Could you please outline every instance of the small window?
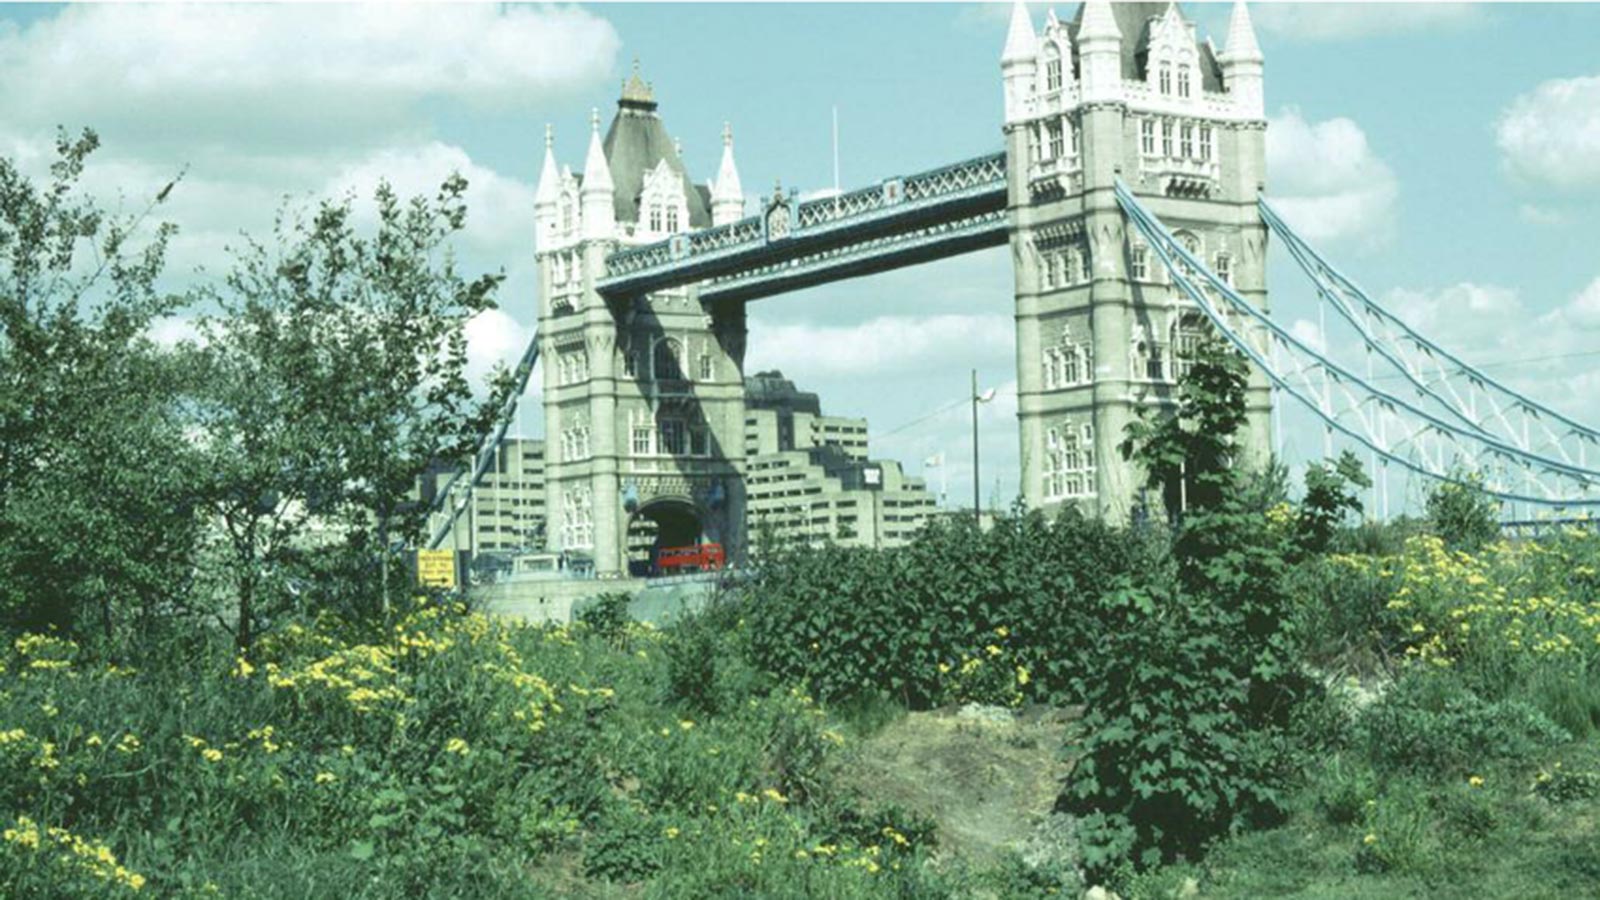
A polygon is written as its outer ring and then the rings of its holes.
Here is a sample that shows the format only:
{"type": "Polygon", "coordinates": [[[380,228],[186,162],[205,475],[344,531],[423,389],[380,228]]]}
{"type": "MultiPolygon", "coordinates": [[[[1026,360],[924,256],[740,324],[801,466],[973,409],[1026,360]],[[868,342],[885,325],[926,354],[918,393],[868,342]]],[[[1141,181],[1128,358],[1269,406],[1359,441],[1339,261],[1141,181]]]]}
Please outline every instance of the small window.
{"type": "Polygon", "coordinates": [[[1233,285],[1231,257],[1228,253],[1219,253],[1215,258],[1214,271],[1218,278],[1230,286],[1233,285]]]}
{"type": "Polygon", "coordinates": [[[1149,276],[1148,251],[1146,247],[1138,246],[1133,249],[1131,256],[1130,276],[1133,281],[1147,281],[1149,276]]]}
{"type": "Polygon", "coordinates": [[[1172,78],[1171,65],[1167,63],[1161,63],[1159,70],[1159,92],[1163,95],[1170,95],[1172,91],[1172,78]]]}
{"type": "Polygon", "coordinates": [[[1213,153],[1212,147],[1213,135],[1213,130],[1211,126],[1207,125],[1201,125],[1199,129],[1199,158],[1203,161],[1208,161],[1212,159],[1213,153]]]}
{"type": "Polygon", "coordinates": [[[676,205],[668,205],[666,208],[666,230],[671,233],[677,233],[679,226],[679,220],[678,209],[676,205]]]}
{"type": "Polygon", "coordinates": [[[649,208],[649,227],[652,232],[662,232],[664,223],[663,220],[663,206],[658,202],[652,202],[649,208]]]}
{"type": "Polygon", "coordinates": [[[1047,289],[1055,287],[1056,281],[1056,262],[1054,253],[1043,253],[1041,257],[1040,273],[1043,287],[1047,289]]]}
{"type": "Polygon", "coordinates": [[[709,455],[709,447],[708,432],[702,424],[690,429],[690,454],[701,457],[709,455]]]}
{"type": "Polygon", "coordinates": [[[711,381],[714,377],[714,365],[712,356],[708,354],[702,354],[699,358],[699,379],[702,381],[711,381]]]}
{"type": "Polygon", "coordinates": [[[661,419],[659,430],[660,452],[667,455],[683,455],[686,450],[686,440],[685,425],[682,420],[674,419],[661,419]]]}
{"type": "Polygon", "coordinates": [[[1190,97],[1190,70],[1188,66],[1181,66],[1178,71],[1178,93],[1180,97],[1185,98],[1190,97]]]}
{"type": "Polygon", "coordinates": [[[647,426],[635,426],[632,430],[632,451],[634,456],[647,456],[652,454],[652,429],[647,426]]]}
{"type": "Polygon", "coordinates": [[[1193,142],[1194,126],[1189,123],[1184,123],[1181,127],[1181,156],[1186,159],[1194,158],[1194,146],[1193,142]]]}
{"type": "Polygon", "coordinates": [[[1172,121],[1167,120],[1162,122],[1162,155],[1169,158],[1173,156],[1173,135],[1174,127],[1172,121]]]}
{"type": "Polygon", "coordinates": [[[1085,247],[1078,255],[1078,259],[1080,267],[1079,280],[1083,282],[1087,282],[1092,280],[1092,274],[1091,259],[1089,250],[1085,247]]]}
{"type": "Polygon", "coordinates": [[[1150,119],[1143,119],[1141,123],[1141,149],[1144,155],[1149,156],[1155,155],[1155,122],[1150,119]]]}
{"type": "Polygon", "coordinates": [[[1070,144],[1071,146],[1071,152],[1074,157],[1078,156],[1081,152],[1081,144],[1080,129],[1068,125],[1071,136],[1070,144]]]}
{"type": "Polygon", "coordinates": [[[1030,159],[1037,161],[1041,160],[1041,133],[1039,127],[1029,127],[1028,131],[1030,159]]]}
{"type": "Polygon", "coordinates": [[[1053,43],[1047,46],[1045,53],[1046,91],[1058,91],[1062,85],[1062,63],[1060,53],[1053,43]]]}
{"type": "Polygon", "coordinates": [[[1047,124],[1050,158],[1059,160],[1064,154],[1063,127],[1061,122],[1057,121],[1047,124]]]}
{"type": "Polygon", "coordinates": [[[656,343],[653,360],[654,378],[659,381],[684,380],[681,345],[674,339],[668,338],[656,343]]]}
{"type": "Polygon", "coordinates": [[[625,377],[637,377],[637,356],[633,351],[628,351],[623,353],[623,369],[625,377]]]}

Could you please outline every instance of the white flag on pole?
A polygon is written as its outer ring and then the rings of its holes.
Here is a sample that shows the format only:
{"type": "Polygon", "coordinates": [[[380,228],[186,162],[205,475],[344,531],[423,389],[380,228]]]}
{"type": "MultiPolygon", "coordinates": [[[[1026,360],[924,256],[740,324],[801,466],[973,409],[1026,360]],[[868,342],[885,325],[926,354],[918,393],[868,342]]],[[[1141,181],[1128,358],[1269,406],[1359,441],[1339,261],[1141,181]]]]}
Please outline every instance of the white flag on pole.
{"type": "Polygon", "coordinates": [[[941,467],[944,463],[944,455],[942,451],[940,453],[927,457],[924,462],[925,467],[930,468],[941,467]]]}

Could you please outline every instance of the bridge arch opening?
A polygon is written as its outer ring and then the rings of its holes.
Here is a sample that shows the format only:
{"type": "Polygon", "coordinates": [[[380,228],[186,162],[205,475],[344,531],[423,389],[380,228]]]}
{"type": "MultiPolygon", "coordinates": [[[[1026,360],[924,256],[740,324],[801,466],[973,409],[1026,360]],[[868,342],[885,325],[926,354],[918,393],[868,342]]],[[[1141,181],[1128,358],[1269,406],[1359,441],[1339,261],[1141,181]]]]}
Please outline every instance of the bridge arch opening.
{"type": "Polygon", "coordinates": [[[627,566],[630,575],[642,577],[658,574],[656,562],[660,550],[664,548],[689,547],[700,543],[704,532],[704,519],[699,509],[689,500],[669,498],[651,501],[642,506],[630,516],[627,534],[628,561],[627,566]]]}

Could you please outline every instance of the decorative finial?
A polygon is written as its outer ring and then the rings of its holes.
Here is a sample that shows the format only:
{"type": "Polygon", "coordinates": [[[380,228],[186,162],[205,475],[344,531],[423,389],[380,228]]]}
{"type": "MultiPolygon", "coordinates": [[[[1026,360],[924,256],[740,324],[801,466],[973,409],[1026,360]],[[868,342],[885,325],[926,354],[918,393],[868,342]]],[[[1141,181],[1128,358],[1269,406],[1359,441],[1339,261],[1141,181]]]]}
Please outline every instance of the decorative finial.
{"type": "Polygon", "coordinates": [[[597,133],[599,128],[599,123],[600,117],[598,107],[592,107],[591,112],[591,126],[593,131],[597,133]]]}
{"type": "Polygon", "coordinates": [[[725,147],[732,147],[732,134],[731,125],[729,122],[725,121],[722,133],[723,142],[725,147]]]}
{"type": "Polygon", "coordinates": [[[545,130],[545,147],[548,150],[553,148],[553,125],[549,123],[546,123],[545,130]]]}

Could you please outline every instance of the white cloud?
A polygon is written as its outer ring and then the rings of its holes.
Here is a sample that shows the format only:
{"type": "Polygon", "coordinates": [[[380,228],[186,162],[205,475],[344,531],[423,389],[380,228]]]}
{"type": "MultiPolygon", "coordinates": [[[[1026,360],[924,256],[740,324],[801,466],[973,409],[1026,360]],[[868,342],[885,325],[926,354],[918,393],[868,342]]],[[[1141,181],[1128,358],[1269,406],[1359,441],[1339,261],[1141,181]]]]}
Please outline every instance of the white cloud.
{"type": "Polygon", "coordinates": [[[428,97],[474,105],[519,106],[554,92],[583,86],[607,75],[620,42],[611,24],[582,9],[479,4],[257,5],[162,5],[108,4],[72,6],[26,27],[0,31],[0,103],[7,111],[7,127],[52,127],[58,122],[91,124],[109,133],[196,150],[213,143],[236,143],[242,134],[268,145],[319,146],[335,133],[348,138],[407,127],[413,104],[428,97]]]}
{"type": "MultiPolygon", "coordinates": [[[[479,313],[467,322],[465,329],[468,346],[467,377],[475,388],[481,385],[497,364],[503,364],[508,368],[514,367],[520,359],[533,335],[533,328],[522,324],[502,309],[492,309],[479,313]]],[[[537,378],[530,378],[530,392],[537,392],[537,378]]]]}
{"type": "Polygon", "coordinates": [[[1364,246],[1383,244],[1393,231],[1398,182],[1390,169],[1373,151],[1363,130],[1352,120],[1340,117],[1313,123],[1306,120],[1297,108],[1289,107],[1270,119],[1267,131],[1267,169],[1271,178],[1268,197],[1295,229],[1311,242],[1345,240],[1364,246]]]}
{"type": "Polygon", "coordinates": [[[1600,329],[1600,277],[1597,277],[1567,304],[1558,311],[1564,320],[1583,330],[1591,330],[1600,329]]]}
{"type": "Polygon", "coordinates": [[[1312,349],[1322,353],[1326,349],[1324,337],[1320,328],[1317,324],[1306,319],[1301,318],[1295,320],[1289,329],[1290,335],[1312,349]]]}
{"type": "Polygon", "coordinates": [[[1531,203],[1524,203],[1519,206],[1518,211],[1519,219],[1530,224],[1539,225],[1559,225],[1566,224],[1571,221],[1571,215],[1563,210],[1551,208],[1531,203]]]}
{"type": "Polygon", "coordinates": [[[836,326],[795,323],[752,327],[747,359],[752,370],[775,368],[816,378],[880,375],[889,372],[900,375],[933,369],[949,369],[951,359],[987,359],[1010,356],[1014,343],[1014,322],[1008,315],[939,315],[927,317],[885,316],[854,325],[836,326]]]}
{"type": "Polygon", "coordinates": [[[1417,331],[1468,360],[1474,359],[1466,350],[1485,350],[1497,347],[1508,337],[1508,331],[1524,324],[1528,317],[1516,291],[1505,287],[1464,282],[1437,290],[1416,290],[1397,288],[1385,295],[1384,302],[1388,309],[1417,331]]]}
{"type": "Polygon", "coordinates": [[[1425,31],[1434,32],[1444,28],[1473,26],[1485,20],[1484,10],[1479,5],[1464,3],[1398,3],[1376,2],[1356,3],[1302,2],[1298,3],[1252,3],[1251,16],[1260,32],[1291,39],[1310,41],[1337,41],[1425,31]]]}
{"type": "Polygon", "coordinates": [[[1600,76],[1547,80],[1529,93],[1518,96],[1502,114],[1496,126],[1497,142],[1508,170],[1520,178],[1562,189],[1600,187],[1600,76]]]}

